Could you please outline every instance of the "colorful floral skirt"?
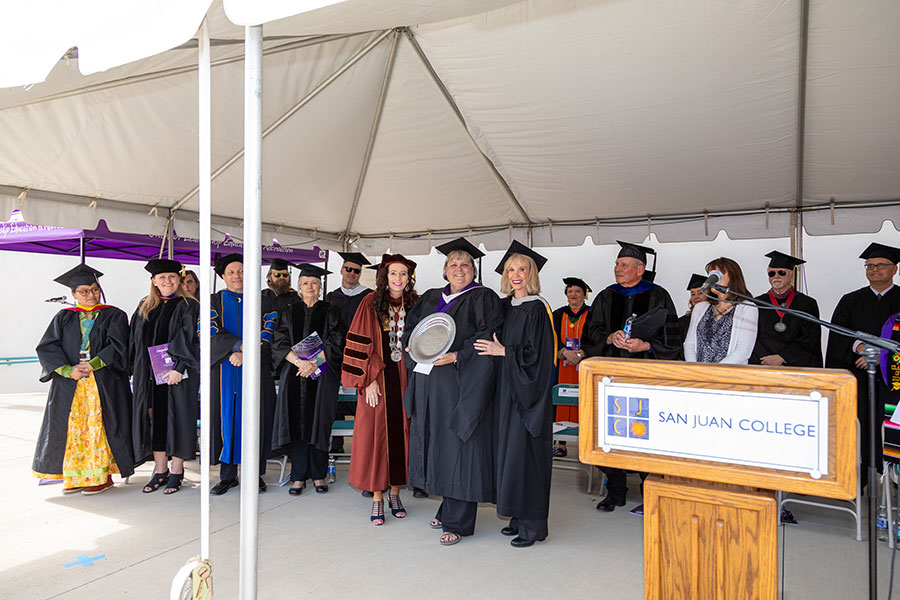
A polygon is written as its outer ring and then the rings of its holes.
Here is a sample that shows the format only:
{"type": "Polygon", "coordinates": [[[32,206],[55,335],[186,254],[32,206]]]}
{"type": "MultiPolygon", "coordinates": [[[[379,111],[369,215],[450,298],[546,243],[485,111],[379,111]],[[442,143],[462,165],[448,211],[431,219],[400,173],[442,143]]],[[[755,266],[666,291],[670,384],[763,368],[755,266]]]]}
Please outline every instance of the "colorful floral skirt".
{"type": "Polygon", "coordinates": [[[64,488],[79,488],[103,484],[112,473],[120,473],[109,447],[103,422],[100,398],[96,380],[92,372],[89,377],[78,380],[69,415],[66,443],[62,469],[62,474],[34,474],[45,479],[63,479],[64,488]]]}

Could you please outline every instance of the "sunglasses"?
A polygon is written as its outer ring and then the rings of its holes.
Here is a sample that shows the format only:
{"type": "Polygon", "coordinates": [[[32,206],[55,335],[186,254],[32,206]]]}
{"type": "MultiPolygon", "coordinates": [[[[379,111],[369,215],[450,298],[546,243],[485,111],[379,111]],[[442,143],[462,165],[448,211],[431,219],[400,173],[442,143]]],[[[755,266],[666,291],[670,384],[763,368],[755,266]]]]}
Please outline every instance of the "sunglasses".
{"type": "Polygon", "coordinates": [[[290,278],[290,274],[288,273],[273,272],[271,274],[273,278],[290,278]]]}
{"type": "Polygon", "coordinates": [[[787,275],[788,275],[789,271],[783,269],[780,269],[776,270],[769,270],[768,273],[768,277],[772,277],[776,276],[776,274],[783,277],[787,275]]]}
{"type": "Polygon", "coordinates": [[[360,268],[355,268],[347,266],[344,266],[343,268],[347,273],[361,274],[362,269],[360,268]]]}

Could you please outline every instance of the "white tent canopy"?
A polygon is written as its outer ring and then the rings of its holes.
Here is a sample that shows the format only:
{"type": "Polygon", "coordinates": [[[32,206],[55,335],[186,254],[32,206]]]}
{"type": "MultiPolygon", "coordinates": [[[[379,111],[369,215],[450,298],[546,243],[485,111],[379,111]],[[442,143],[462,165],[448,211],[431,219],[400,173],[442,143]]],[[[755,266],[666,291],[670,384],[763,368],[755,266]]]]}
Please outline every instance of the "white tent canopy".
{"type": "MultiPolygon", "coordinates": [[[[580,244],[587,234],[600,244],[617,238],[642,239],[652,230],[661,241],[711,239],[724,227],[732,237],[787,237],[791,232],[790,212],[802,208],[803,225],[813,234],[877,231],[885,218],[897,218],[900,191],[900,3],[874,1],[812,3],[806,30],[800,2],[730,2],[665,0],[652,4],[607,0],[400,2],[348,1],[264,25],[263,220],[281,243],[353,244],[372,255],[391,245],[395,251],[423,254],[442,238],[470,233],[489,248],[505,247],[512,235],[538,246],[580,244]],[[808,30],[808,70],[803,78],[800,59],[808,30]]],[[[162,231],[172,208],[179,233],[196,235],[197,73],[194,43],[90,75],[78,73],[79,58],[60,60],[43,84],[0,90],[1,208],[21,207],[30,222],[93,226],[101,215],[117,229],[162,231]]],[[[242,217],[243,141],[243,30],[227,19],[250,23],[296,12],[297,2],[264,3],[273,14],[252,13],[240,2],[214,3],[208,15],[213,48],[213,214],[221,227],[238,226],[242,217]]]]}

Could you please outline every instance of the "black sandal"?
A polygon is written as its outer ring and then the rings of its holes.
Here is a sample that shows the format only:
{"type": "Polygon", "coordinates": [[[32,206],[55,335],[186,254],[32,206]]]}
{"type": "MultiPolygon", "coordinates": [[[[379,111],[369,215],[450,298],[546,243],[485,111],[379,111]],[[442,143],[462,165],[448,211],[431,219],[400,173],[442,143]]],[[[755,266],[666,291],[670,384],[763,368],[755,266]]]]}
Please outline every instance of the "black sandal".
{"type": "Polygon", "coordinates": [[[384,524],[384,504],[383,500],[381,501],[373,501],[372,510],[370,517],[371,524],[375,526],[380,526],[384,524]]]}
{"type": "Polygon", "coordinates": [[[184,472],[176,474],[177,473],[172,473],[168,476],[168,480],[164,490],[163,491],[163,495],[168,495],[172,494],[176,492],[181,488],[184,476],[184,472]]]}
{"type": "Polygon", "coordinates": [[[145,486],[142,491],[145,493],[151,493],[157,490],[164,484],[166,484],[169,477],[169,470],[163,473],[158,473],[153,476],[145,486]]]}
{"type": "Polygon", "coordinates": [[[405,518],[407,514],[403,505],[400,499],[400,494],[394,495],[388,494],[388,499],[391,512],[393,517],[398,518],[405,518]]]}

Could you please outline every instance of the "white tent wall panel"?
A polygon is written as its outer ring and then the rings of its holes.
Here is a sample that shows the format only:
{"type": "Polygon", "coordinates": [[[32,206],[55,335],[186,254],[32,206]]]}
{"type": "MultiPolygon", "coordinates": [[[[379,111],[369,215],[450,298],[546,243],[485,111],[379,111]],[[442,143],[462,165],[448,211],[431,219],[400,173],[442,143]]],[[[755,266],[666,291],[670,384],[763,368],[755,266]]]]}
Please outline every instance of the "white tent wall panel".
{"type": "Polygon", "coordinates": [[[807,141],[804,198],[827,202],[832,196],[839,200],[879,200],[900,199],[900,61],[900,2],[877,0],[844,1],[832,0],[813,3],[810,13],[809,63],[807,91],[807,141]]]}
{"type": "Polygon", "coordinates": [[[603,202],[601,218],[743,207],[761,208],[767,202],[784,204],[792,201],[799,11],[795,3],[662,3],[558,2],[524,2],[483,15],[417,28],[417,38],[458,102],[476,136],[489,142],[499,168],[506,175],[529,214],[537,218],[584,218],[591,203],[603,202]]]}
{"type": "Polygon", "coordinates": [[[500,186],[407,40],[401,38],[385,106],[353,228],[362,232],[387,232],[465,227],[475,223],[503,223],[521,218],[500,186]]]}

